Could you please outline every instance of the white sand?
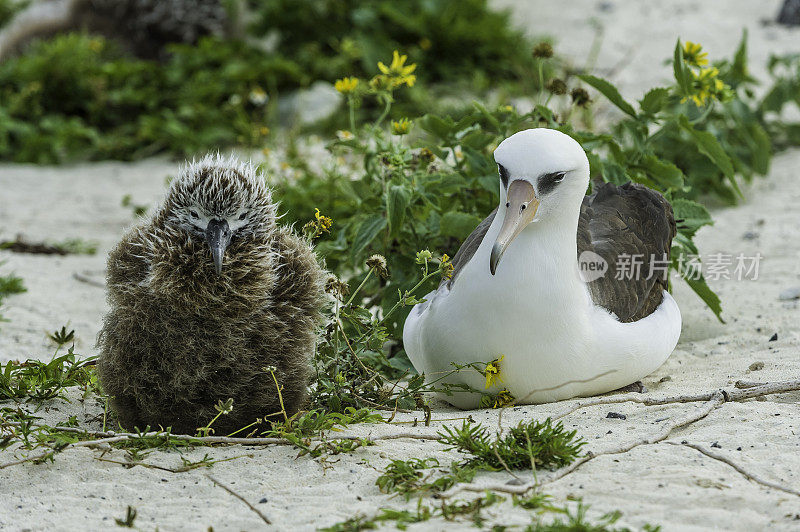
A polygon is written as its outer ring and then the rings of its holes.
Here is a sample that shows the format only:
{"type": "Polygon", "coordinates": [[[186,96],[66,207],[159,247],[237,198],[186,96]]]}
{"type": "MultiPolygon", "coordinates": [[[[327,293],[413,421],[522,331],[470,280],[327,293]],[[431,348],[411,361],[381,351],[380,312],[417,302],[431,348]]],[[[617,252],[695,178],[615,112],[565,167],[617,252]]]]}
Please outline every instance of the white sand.
{"type": "MultiPolygon", "coordinates": [[[[333,524],[357,513],[373,514],[381,506],[415,506],[379,493],[373,482],[391,458],[436,456],[445,467],[457,456],[431,441],[397,440],[329,458],[327,463],[297,455],[291,448],[199,448],[186,454],[189,459],[241,457],[207,469],[178,474],[140,467],[128,469],[98,459],[124,460],[124,453],[75,449],[58,456],[54,464],[24,465],[0,470],[0,530],[97,530],[111,528],[129,504],[139,511],[136,525],[145,530],[202,530],[258,530],[264,526],[256,515],[205,477],[208,472],[258,506],[281,529],[312,529],[333,524]]],[[[773,381],[800,377],[800,309],[797,301],[778,301],[780,291],[800,285],[800,189],[796,186],[800,149],[776,156],[770,176],[745,189],[748,200],[740,206],[715,211],[716,226],[703,229],[697,241],[703,254],[763,254],[758,281],[717,280],[710,283],[722,298],[727,324],[720,324],[687,287],[677,282],[676,295],[685,319],[681,343],[665,365],[645,380],[652,396],[675,395],[731,387],[737,379],[773,381]],[[760,371],[747,370],[753,362],[765,363],[760,371]],[[742,238],[750,230],[757,238],[742,238]]],[[[15,270],[24,280],[29,292],[8,299],[2,311],[11,322],[0,324],[0,360],[48,357],[51,350],[44,335],[66,323],[77,332],[76,350],[89,356],[105,307],[103,290],[72,277],[79,272],[101,281],[105,255],[134,216],[119,204],[123,194],[132,194],[134,203],[152,204],[162,193],[164,178],[177,166],[164,158],[132,164],[106,163],[54,168],[0,165],[0,240],[21,233],[30,240],[95,239],[101,247],[96,256],[45,257],[0,252],[1,271],[15,270]]],[[[600,457],[546,488],[559,502],[576,495],[592,506],[591,516],[622,509],[621,523],[636,528],[646,523],[662,525],[665,530],[796,530],[800,524],[800,498],[755,484],[728,466],[690,449],[662,443],[641,446],[626,454],[600,457]]],[[[582,63],[593,36],[589,20],[596,17],[607,28],[598,66],[614,66],[629,48],[636,53],[615,75],[629,99],[671,73],[660,62],[670,55],[677,35],[704,43],[713,56],[732,54],[743,26],[749,26],[752,69],[759,76],[768,53],[800,49],[800,31],[760,26],[759,18],[773,18],[780,1],[764,2],[688,2],[638,2],[625,10],[621,2],[573,2],[569,11],[561,3],[516,2],[517,21],[535,34],[557,28],[558,50],[582,63]],[[612,6],[612,11],[599,11],[600,3],[612,6]]],[[[720,406],[704,419],[672,434],[668,441],[721,446],[714,450],[764,478],[800,490],[800,393],[720,406]]],[[[652,434],[676,417],[697,409],[697,404],[657,407],[624,404],[583,409],[563,419],[589,442],[588,449],[599,451],[652,434]],[[627,420],[604,418],[609,411],[627,414],[627,420]]],[[[76,395],[71,403],[57,402],[39,414],[52,424],[74,414],[86,426],[99,428],[100,407],[93,398],[83,403],[76,395]]],[[[508,501],[485,510],[489,523],[528,524],[531,516],[508,501]]],[[[504,425],[560,412],[573,400],[559,404],[516,408],[505,413],[504,425]]],[[[369,425],[347,429],[358,434],[386,434],[404,429],[433,434],[436,428],[369,425]]],[[[469,527],[470,523],[436,520],[409,527],[415,530],[469,527]]],[[[148,463],[180,466],[178,453],[158,453],[148,456],[148,463]]],[[[497,411],[477,411],[471,416],[494,428],[497,411]]],[[[477,482],[506,482],[508,473],[480,474],[477,482]]],[[[464,416],[442,406],[434,411],[434,419],[464,416]]],[[[9,452],[2,452],[0,463],[13,459],[9,452]]]]}

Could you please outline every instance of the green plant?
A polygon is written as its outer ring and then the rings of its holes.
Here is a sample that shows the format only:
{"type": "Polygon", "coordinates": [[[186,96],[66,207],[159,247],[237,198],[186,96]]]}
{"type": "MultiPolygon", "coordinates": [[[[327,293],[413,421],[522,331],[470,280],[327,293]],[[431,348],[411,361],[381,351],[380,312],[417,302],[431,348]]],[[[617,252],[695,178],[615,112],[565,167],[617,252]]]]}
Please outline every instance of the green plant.
{"type": "Polygon", "coordinates": [[[442,443],[471,456],[464,465],[496,470],[505,469],[555,468],[567,465],[577,458],[580,448],[586,443],[576,435],[576,431],[566,431],[560,422],[554,425],[549,417],[543,422],[534,421],[523,422],[509,429],[505,435],[490,436],[488,430],[479,423],[464,422],[460,428],[445,426],[440,433],[442,443]]]}
{"type": "Polygon", "coordinates": [[[163,151],[184,154],[235,144],[253,146],[260,143],[269,130],[266,126],[270,102],[267,91],[282,83],[302,84],[305,76],[295,65],[278,56],[271,56],[243,43],[204,38],[196,46],[174,45],[165,64],[129,58],[110,42],[101,38],[77,34],[67,34],[39,43],[24,55],[6,60],[0,67],[0,159],[22,162],[55,163],[79,159],[132,159],[163,151]]]}
{"type": "Polygon", "coordinates": [[[505,79],[524,76],[532,61],[522,33],[512,28],[509,12],[489,8],[487,0],[408,0],[400,4],[386,0],[279,0],[271,2],[250,2],[254,12],[254,23],[251,31],[256,35],[265,35],[272,31],[278,31],[276,52],[297,62],[314,79],[334,80],[346,75],[365,75],[372,71],[373,65],[398,49],[408,50],[412,61],[420,63],[428,82],[481,78],[486,82],[490,79],[505,79]]]}
{"type": "MultiPolygon", "coordinates": [[[[348,286],[332,275],[325,288],[336,300],[334,308],[313,362],[315,371],[309,399],[313,408],[333,412],[347,412],[351,409],[375,408],[387,410],[422,408],[426,410],[426,421],[430,412],[423,397],[423,393],[435,391],[448,394],[455,390],[470,390],[467,386],[442,383],[451,373],[429,382],[411,370],[407,360],[387,357],[384,347],[391,337],[388,328],[395,315],[405,307],[418,303],[419,290],[431,279],[448,275],[453,266],[446,257],[436,260],[428,250],[416,253],[416,263],[422,275],[413,287],[397,294],[396,299],[379,319],[365,305],[357,303],[362,299],[362,291],[372,278],[383,278],[386,272],[386,259],[378,254],[367,260],[369,269],[356,289],[351,294],[348,286]]],[[[319,216],[316,221],[305,225],[304,229],[309,236],[318,235],[320,224],[328,224],[325,216],[319,216]]],[[[469,369],[483,371],[485,364],[473,364],[464,366],[453,365],[453,372],[469,369]]]]}
{"type": "Polygon", "coordinates": [[[772,86],[760,102],[759,112],[765,117],[773,118],[766,121],[769,135],[777,149],[800,145],[800,121],[787,122],[783,120],[783,114],[787,106],[793,106],[800,109],[800,54],[790,54],[783,56],[771,56],[768,62],[768,68],[772,83],[772,86]]]}
{"type": "MultiPolygon", "coordinates": [[[[0,307],[2,307],[3,301],[6,297],[10,295],[22,293],[26,291],[22,279],[12,274],[8,274],[0,276],[0,307]]],[[[0,321],[5,321],[2,317],[0,313],[0,321]]]]}
{"type": "Polygon", "coordinates": [[[76,386],[82,387],[86,391],[97,391],[98,387],[97,378],[90,366],[94,358],[80,359],[75,355],[72,346],[65,355],[55,356],[47,363],[36,360],[28,360],[22,363],[10,361],[0,365],[0,401],[9,400],[31,402],[40,402],[62,396],[66,388],[76,386]]]}
{"type": "Polygon", "coordinates": [[[423,471],[439,468],[439,461],[433,458],[426,459],[392,460],[383,473],[375,482],[382,493],[400,493],[408,500],[414,495],[433,494],[443,492],[458,483],[472,481],[477,471],[476,467],[463,467],[455,462],[451,463],[450,470],[439,471],[446,473],[430,481],[433,471],[426,476],[423,471]]]}

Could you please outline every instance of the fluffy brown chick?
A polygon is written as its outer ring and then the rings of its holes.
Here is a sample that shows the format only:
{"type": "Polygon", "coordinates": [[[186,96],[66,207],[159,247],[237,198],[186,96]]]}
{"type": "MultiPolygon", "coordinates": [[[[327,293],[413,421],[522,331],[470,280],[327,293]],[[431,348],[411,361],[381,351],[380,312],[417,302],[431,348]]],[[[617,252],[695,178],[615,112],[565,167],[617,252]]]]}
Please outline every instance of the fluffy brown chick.
{"type": "Polygon", "coordinates": [[[193,433],[214,418],[218,401],[233,398],[233,412],[218,419],[213,426],[217,434],[226,434],[281,410],[276,386],[268,367],[274,368],[287,414],[296,413],[305,399],[311,358],[316,343],[324,298],[324,274],[310,245],[289,228],[276,225],[276,206],[264,181],[251,165],[211,155],[185,166],[170,187],[164,202],[153,216],[128,232],[109,255],[107,281],[110,308],[99,336],[99,373],[104,390],[111,396],[111,405],[124,429],[166,426],[179,433],[193,433]]]}

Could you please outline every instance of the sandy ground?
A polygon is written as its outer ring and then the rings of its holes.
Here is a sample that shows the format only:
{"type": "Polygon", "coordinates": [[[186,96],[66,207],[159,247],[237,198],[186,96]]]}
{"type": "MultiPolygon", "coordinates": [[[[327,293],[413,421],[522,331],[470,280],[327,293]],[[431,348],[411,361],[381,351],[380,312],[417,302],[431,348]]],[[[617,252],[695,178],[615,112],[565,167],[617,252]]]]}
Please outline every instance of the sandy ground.
{"type": "MultiPolygon", "coordinates": [[[[136,525],[145,530],[199,530],[258,530],[265,526],[255,514],[204,476],[209,473],[257,505],[279,529],[309,530],[387,506],[403,507],[402,498],[389,499],[375,488],[375,479],[392,458],[435,456],[445,466],[458,456],[432,441],[396,440],[329,458],[327,462],[301,457],[287,447],[197,449],[186,454],[189,459],[239,457],[209,469],[179,474],[100,461],[101,452],[84,449],[69,450],[52,464],[19,466],[0,470],[0,530],[98,530],[111,528],[129,504],[139,511],[136,525]]],[[[780,292],[800,285],[800,190],[796,187],[800,149],[776,156],[769,177],[746,188],[746,203],[715,212],[716,226],[702,230],[697,240],[703,254],[762,255],[758,280],[717,279],[709,283],[722,296],[727,324],[720,324],[689,289],[677,282],[676,294],[685,322],[680,344],[664,366],[644,380],[650,394],[659,397],[731,387],[736,380],[777,381],[800,377],[800,304],[779,299],[780,292]],[[763,362],[763,370],[749,370],[755,362],[763,362]]],[[[31,256],[0,251],[0,272],[14,271],[24,279],[28,292],[8,299],[2,311],[11,322],[0,324],[0,360],[49,357],[52,351],[45,334],[66,324],[76,330],[76,351],[89,356],[105,309],[103,290],[89,281],[102,281],[105,255],[135,216],[120,204],[123,196],[130,193],[134,204],[153,204],[163,193],[165,179],[178,165],[163,158],[131,164],[105,163],[67,167],[0,166],[0,241],[22,234],[29,240],[92,239],[100,246],[96,256],[31,256]]],[[[788,530],[800,528],[800,498],[750,482],[731,468],[692,449],[663,443],[640,446],[625,454],[597,458],[545,489],[558,500],[581,496],[594,516],[617,509],[624,513],[620,523],[634,527],[659,523],[666,530],[788,530]]],[[[606,28],[597,66],[611,69],[624,94],[631,98],[670,74],[660,61],[671,53],[677,35],[704,43],[713,56],[732,54],[743,26],[749,27],[752,71],[758,76],[768,54],[800,49],[800,31],[761,25],[760,19],[774,17],[780,2],[705,2],[580,2],[569,5],[539,2],[494,2],[514,5],[516,21],[534,35],[550,31],[558,41],[557,49],[580,64],[584,61],[593,37],[593,18],[606,28]]],[[[688,441],[714,450],[762,477],[800,490],[800,393],[722,405],[702,420],[672,434],[668,441],[688,441]]],[[[585,438],[590,450],[600,451],[656,433],[664,424],[699,407],[695,404],[651,407],[629,404],[582,408],[563,420],[585,438]],[[609,411],[626,414],[627,420],[605,418],[609,411]]],[[[56,402],[39,414],[52,424],[74,414],[87,426],[97,427],[101,405],[74,397],[70,403],[56,402]]],[[[504,415],[503,425],[562,412],[574,400],[557,404],[515,408],[504,415]]],[[[531,514],[506,502],[485,511],[490,523],[527,525],[531,514]]],[[[403,426],[365,425],[347,430],[361,435],[406,431],[403,426]]],[[[439,520],[412,526],[415,531],[469,527],[469,522],[448,523],[439,520]]],[[[147,462],[180,466],[180,454],[152,453],[147,462]]],[[[494,427],[497,411],[476,411],[472,417],[494,427]]],[[[507,473],[481,474],[477,482],[504,482],[512,478],[507,473]]],[[[442,406],[434,411],[434,420],[464,416],[442,406]]],[[[442,421],[414,430],[433,434],[442,421]]],[[[102,458],[122,461],[124,453],[115,451],[102,458]]],[[[7,453],[0,453],[0,463],[12,459],[7,453]]]]}

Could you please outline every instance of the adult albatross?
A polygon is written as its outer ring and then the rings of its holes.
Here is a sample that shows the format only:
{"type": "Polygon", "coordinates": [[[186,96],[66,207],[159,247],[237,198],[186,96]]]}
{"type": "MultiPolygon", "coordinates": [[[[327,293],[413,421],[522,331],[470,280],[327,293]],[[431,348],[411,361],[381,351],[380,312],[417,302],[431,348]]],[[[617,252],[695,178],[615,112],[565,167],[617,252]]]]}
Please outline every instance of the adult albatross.
{"type": "MultiPolygon", "coordinates": [[[[499,362],[499,378],[485,391],[486,376],[470,367],[448,375],[444,382],[464,384],[490,394],[506,389],[521,403],[540,403],[607,392],[631,384],[657,369],[673,351],[681,331],[681,314],[669,291],[666,267],[676,226],[670,205],[660,194],[638,184],[599,184],[591,196],[585,196],[590,177],[588,160],[581,146],[569,136],[549,128],[522,130],[503,141],[494,152],[500,176],[500,202],[498,208],[482,221],[453,258],[454,273],[412,310],[405,324],[403,335],[405,349],[416,370],[432,381],[454,371],[454,364],[499,362]],[[579,268],[579,263],[597,265],[588,276],[579,268]]],[[[441,398],[463,409],[479,406],[480,393],[458,392],[441,398]]]]}

